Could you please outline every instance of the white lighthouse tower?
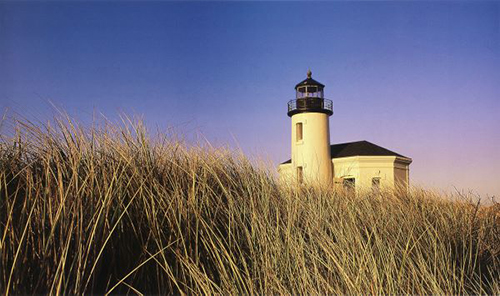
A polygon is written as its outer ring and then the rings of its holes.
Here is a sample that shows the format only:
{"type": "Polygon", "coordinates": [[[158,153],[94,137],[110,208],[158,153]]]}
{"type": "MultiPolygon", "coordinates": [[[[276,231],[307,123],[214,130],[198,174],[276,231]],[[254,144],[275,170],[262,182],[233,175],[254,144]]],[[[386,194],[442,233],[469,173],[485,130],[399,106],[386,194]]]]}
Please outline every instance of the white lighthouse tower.
{"type": "Polygon", "coordinates": [[[293,178],[298,182],[315,183],[323,185],[328,185],[332,183],[333,179],[332,173],[333,167],[330,148],[329,118],[333,113],[333,105],[332,101],[324,98],[324,85],[312,79],[312,74],[310,70],[307,73],[307,78],[295,86],[296,94],[296,99],[292,100],[288,102],[288,116],[291,117],[292,126],[291,143],[291,165],[287,171],[288,178],[293,178]]]}

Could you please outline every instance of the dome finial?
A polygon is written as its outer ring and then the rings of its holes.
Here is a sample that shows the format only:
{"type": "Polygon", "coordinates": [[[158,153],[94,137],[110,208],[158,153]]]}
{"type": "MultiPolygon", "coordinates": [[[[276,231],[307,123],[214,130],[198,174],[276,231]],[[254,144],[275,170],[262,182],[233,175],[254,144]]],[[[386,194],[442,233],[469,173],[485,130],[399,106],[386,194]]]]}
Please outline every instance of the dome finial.
{"type": "Polygon", "coordinates": [[[311,78],[312,77],[312,73],[310,69],[308,69],[307,74],[307,78],[311,78]]]}

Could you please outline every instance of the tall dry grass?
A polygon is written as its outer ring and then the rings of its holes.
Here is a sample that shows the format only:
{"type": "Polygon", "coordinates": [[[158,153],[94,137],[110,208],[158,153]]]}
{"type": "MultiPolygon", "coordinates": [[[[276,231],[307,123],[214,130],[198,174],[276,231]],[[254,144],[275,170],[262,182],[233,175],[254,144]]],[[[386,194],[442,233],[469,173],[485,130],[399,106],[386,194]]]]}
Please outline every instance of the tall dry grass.
{"type": "Polygon", "coordinates": [[[84,129],[65,118],[44,126],[16,120],[14,134],[2,133],[0,156],[0,292],[7,294],[58,293],[190,293],[197,294],[346,293],[479,294],[500,292],[500,252],[499,209],[485,208],[467,200],[453,201],[427,191],[415,190],[409,193],[386,193],[351,196],[310,188],[285,188],[279,186],[269,171],[255,168],[245,157],[226,150],[200,146],[187,147],[180,141],[158,135],[152,140],[140,122],[117,125],[103,124],[84,129]]]}

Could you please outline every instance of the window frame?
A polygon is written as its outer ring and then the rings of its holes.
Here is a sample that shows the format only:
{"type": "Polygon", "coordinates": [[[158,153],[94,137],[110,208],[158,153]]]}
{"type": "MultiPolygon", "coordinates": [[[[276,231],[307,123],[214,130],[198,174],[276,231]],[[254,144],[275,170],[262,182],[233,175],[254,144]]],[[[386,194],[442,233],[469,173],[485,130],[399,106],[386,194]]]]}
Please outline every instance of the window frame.
{"type": "Polygon", "coordinates": [[[303,172],[303,166],[297,166],[296,168],[297,180],[298,184],[302,184],[304,180],[302,179],[304,179],[303,172]]]}
{"type": "Polygon", "coordinates": [[[301,122],[297,122],[295,128],[295,133],[296,131],[295,137],[296,141],[294,142],[298,142],[303,141],[303,123],[301,122]]]}

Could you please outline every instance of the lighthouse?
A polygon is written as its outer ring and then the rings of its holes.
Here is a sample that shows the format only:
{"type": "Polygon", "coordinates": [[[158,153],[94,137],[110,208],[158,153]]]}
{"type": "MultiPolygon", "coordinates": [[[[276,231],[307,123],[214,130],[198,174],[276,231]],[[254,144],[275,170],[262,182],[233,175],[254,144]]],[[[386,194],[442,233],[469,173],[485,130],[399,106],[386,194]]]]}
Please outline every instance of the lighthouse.
{"type": "Polygon", "coordinates": [[[291,119],[291,159],[280,164],[278,168],[280,179],[287,184],[302,184],[326,186],[338,190],[356,191],[369,190],[377,192],[382,189],[409,189],[409,169],[412,159],[365,140],[353,142],[330,145],[329,117],[333,114],[333,101],[324,98],[324,85],[313,79],[311,71],[307,71],[307,78],[295,86],[296,97],[288,102],[288,115],[291,119]]]}
{"type": "Polygon", "coordinates": [[[332,101],[324,98],[324,88],[325,86],[312,78],[312,73],[309,69],[307,73],[307,78],[299,83],[295,86],[296,94],[296,98],[288,102],[288,116],[291,117],[291,167],[288,171],[288,175],[299,183],[313,183],[325,185],[331,184],[332,180],[332,163],[330,149],[329,117],[333,114],[333,105],[332,101]]]}

